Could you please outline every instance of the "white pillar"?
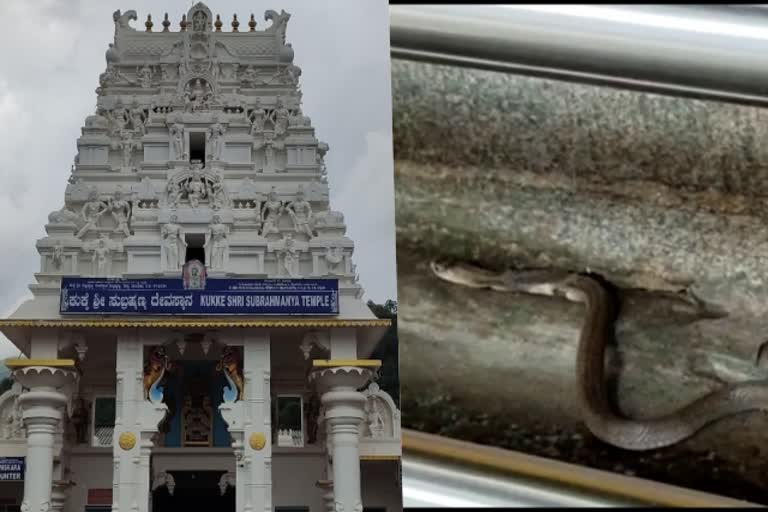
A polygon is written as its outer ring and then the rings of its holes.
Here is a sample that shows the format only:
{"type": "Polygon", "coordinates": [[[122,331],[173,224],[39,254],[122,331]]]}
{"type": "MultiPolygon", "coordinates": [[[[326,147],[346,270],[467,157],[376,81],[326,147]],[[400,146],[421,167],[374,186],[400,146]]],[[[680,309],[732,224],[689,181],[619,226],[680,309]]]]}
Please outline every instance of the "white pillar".
{"type": "Polygon", "coordinates": [[[119,336],[117,345],[116,412],[115,430],[113,440],[113,512],[148,512],[150,497],[150,479],[149,462],[153,443],[152,438],[158,429],[158,425],[167,412],[167,406],[160,402],[151,402],[145,399],[143,385],[144,347],[138,334],[119,336]]]}
{"type": "Polygon", "coordinates": [[[68,368],[41,366],[23,366],[13,371],[13,378],[26,389],[18,398],[26,431],[27,445],[26,464],[22,510],[39,511],[50,510],[52,503],[53,466],[55,438],[64,415],[63,411],[69,400],[69,395],[72,391],[77,380],[77,374],[68,368]]]}
{"type": "Polygon", "coordinates": [[[219,408],[233,441],[232,445],[236,460],[235,484],[236,500],[236,512],[272,512],[271,448],[270,355],[270,338],[268,333],[260,332],[248,332],[242,337],[243,357],[244,395],[242,400],[222,403],[219,408]]]}
{"type": "Polygon", "coordinates": [[[372,374],[370,369],[358,366],[334,366],[332,361],[326,361],[324,366],[313,371],[312,378],[316,380],[323,391],[321,400],[325,410],[325,427],[331,448],[334,502],[336,512],[362,512],[359,444],[360,426],[365,416],[366,397],[357,390],[371,378],[372,374]]]}

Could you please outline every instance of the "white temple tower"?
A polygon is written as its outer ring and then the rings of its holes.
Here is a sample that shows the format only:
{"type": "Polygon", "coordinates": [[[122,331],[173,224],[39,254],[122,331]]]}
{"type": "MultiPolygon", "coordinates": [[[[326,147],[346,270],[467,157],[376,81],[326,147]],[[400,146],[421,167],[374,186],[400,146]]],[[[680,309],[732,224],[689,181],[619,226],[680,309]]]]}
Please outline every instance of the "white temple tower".
{"type": "Polygon", "coordinates": [[[301,110],[300,74],[285,33],[290,13],[267,10],[263,27],[252,17],[227,27],[201,2],[184,14],[179,30],[171,30],[169,19],[135,28],[136,12],[114,12],[115,37],[106,54],[106,71],[100,76],[96,112],[86,119],[62,208],[50,214],[45,236],[37,244],[42,263],[30,299],[0,323],[0,329],[27,357],[6,361],[13,371],[14,387],[0,397],[0,456],[24,458],[22,510],[105,510],[142,512],[207,507],[213,510],[400,510],[400,414],[390,396],[374,383],[380,362],[369,357],[390,323],[376,318],[363,301],[352,258],[355,244],[345,236],[344,215],[330,208],[324,156],[330,147],[317,139],[310,119],[301,110]]]}

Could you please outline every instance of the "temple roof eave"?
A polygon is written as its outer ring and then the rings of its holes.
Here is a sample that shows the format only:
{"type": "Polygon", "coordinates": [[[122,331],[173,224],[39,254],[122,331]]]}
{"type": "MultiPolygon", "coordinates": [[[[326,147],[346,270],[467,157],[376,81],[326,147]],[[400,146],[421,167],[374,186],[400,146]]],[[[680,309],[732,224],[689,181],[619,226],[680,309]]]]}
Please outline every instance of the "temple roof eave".
{"type": "Polygon", "coordinates": [[[0,319],[0,332],[4,332],[8,328],[173,328],[299,328],[383,327],[389,327],[392,322],[388,319],[354,319],[315,317],[286,318],[282,317],[260,317],[256,318],[230,317],[213,318],[209,317],[183,317],[176,316],[168,318],[128,318],[100,317],[53,319],[0,319]]]}

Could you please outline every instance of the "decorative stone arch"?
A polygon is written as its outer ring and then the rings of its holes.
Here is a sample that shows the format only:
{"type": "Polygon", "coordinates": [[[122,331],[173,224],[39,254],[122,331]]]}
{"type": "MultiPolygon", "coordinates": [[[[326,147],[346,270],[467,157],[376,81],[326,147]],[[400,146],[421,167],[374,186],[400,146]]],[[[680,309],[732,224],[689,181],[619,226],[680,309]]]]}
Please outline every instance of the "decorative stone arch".
{"type": "Polygon", "coordinates": [[[193,32],[211,32],[213,25],[213,15],[210,9],[202,2],[199,2],[190,8],[187,14],[187,19],[189,24],[188,31],[193,32]],[[200,13],[205,17],[204,22],[200,17],[200,13]],[[200,25],[202,21],[202,30],[200,25]],[[198,24],[196,26],[196,20],[198,24]]]}
{"type": "MultiPolygon", "coordinates": [[[[171,176],[170,181],[176,186],[180,186],[183,182],[187,182],[192,179],[195,173],[194,169],[190,168],[188,169],[183,169],[171,176]]],[[[201,178],[208,186],[212,186],[213,184],[221,175],[214,171],[209,167],[196,169],[198,170],[201,178]]]]}
{"type": "Polygon", "coordinates": [[[391,396],[379,387],[376,382],[371,382],[367,388],[361,393],[368,399],[365,407],[367,415],[361,429],[361,436],[365,438],[380,439],[400,439],[401,432],[400,425],[400,413],[391,396]]]}
{"type": "Polygon", "coordinates": [[[192,89],[195,83],[198,79],[204,81],[210,89],[212,97],[215,99],[220,93],[220,89],[217,81],[212,76],[210,73],[206,72],[201,73],[197,72],[190,72],[181,77],[180,78],[177,85],[177,94],[182,97],[188,84],[192,89]]]}
{"type": "Polygon", "coordinates": [[[20,409],[17,400],[22,391],[22,387],[19,383],[14,382],[11,388],[5,392],[0,397],[0,439],[7,440],[21,440],[25,439],[24,431],[20,409]]]}

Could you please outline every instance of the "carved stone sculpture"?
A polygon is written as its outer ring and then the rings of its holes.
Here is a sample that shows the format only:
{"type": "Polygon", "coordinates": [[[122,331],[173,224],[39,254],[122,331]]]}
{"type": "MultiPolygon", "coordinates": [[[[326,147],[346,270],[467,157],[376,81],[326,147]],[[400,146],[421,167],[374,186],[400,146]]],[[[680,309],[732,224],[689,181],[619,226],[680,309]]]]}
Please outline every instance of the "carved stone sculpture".
{"type": "Polygon", "coordinates": [[[300,249],[295,245],[295,241],[293,238],[293,234],[289,232],[285,236],[282,247],[277,251],[280,258],[282,268],[287,276],[293,278],[297,278],[301,277],[299,265],[300,259],[300,249]]]}
{"type": "Polygon", "coordinates": [[[294,223],[294,228],[297,233],[305,234],[310,240],[314,235],[311,227],[312,213],[312,209],[310,203],[305,198],[303,188],[299,188],[296,199],[287,206],[286,209],[294,223]]]}
{"type": "Polygon", "coordinates": [[[273,113],[274,130],[276,135],[281,135],[285,134],[288,126],[288,122],[290,114],[283,101],[281,97],[278,97],[276,107],[273,113]]]}
{"type": "Polygon", "coordinates": [[[272,20],[272,24],[266,28],[265,32],[275,32],[279,41],[283,44],[285,44],[285,35],[287,24],[290,19],[291,15],[282,9],[279,14],[273,10],[266,10],[264,17],[265,21],[272,20]]]}
{"type": "Polygon", "coordinates": [[[248,118],[251,124],[250,134],[252,135],[264,132],[265,120],[265,113],[262,107],[258,98],[257,97],[255,104],[253,108],[250,112],[248,118]]]}
{"type": "Polygon", "coordinates": [[[321,176],[321,182],[326,184],[327,180],[327,170],[324,159],[325,156],[330,149],[328,144],[324,142],[318,143],[316,158],[316,162],[319,167],[319,171],[321,176]]]}
{"type": "Polygon", "coordinates": [[[124,128],[121,133],[121,141],[120,146],[122,150],[122,168],[125,170],[131,169],[131,161],[134,149],[137,149],[137,144],[134,138],[134,134],[130,131],[124,128]]]}
{"type": "Polygon", "coordinates": [[[71,422],[73,426],[75,435],[75,442],[78,444],[87,444],[87,434],[90,417],[89,411],[90,409],[89,404],[82,398],[78,398],[76,401],[71,418],[71,422]]]}
{"type": "Polygon", "coordinates": [[[262,230],[262,236],[264,236],[275,233],[279,234],[280,232],[278,226],[279,219],[283,211],[283,203],[278,199],[276,190],[273,188],[269,194],[267,201],[263,204],[261,212],[262,230]]]}
{"type": "Polygon", "coordinates": [[[212,96],[212,90],[210,84],[207,83],[198,78],[193,81],[195,82],[190,82],[185,85],[183,96],[185,108],[185,112],[194,112],[209,109],[212,96]]]}
{"type": "Polygon", "coordinates": [[[129,225],[129,221],[131,212],[131,206],[130,202],[124,199],[121,190],[116,190],[113,197],[108,200],[107,207],[117,224],[117,225],[114,231],[123,233],[126,237],[131,236],[129,225]]]}
{"type": "Polygon", "coordinates": [[[51,259],[52,265],[55,270],[60,270],[62,266],[63,262],[64,252],[64,247],[62,241],[58,240],[54,246],[51,259]]]}
{"type": "Polygon", "coordinates": [[[130,111],[130,119],[133,127],[133,131],[143,136],[146,132],[146,128],[145,124],[147,120],[143,107],[139,104],[137,99],[134,95],[133,103],[132,107],[130,111]]]}
{"type": "Polygon", "coordinates": [[[241,355],[237,349],[229,346],[223,349],[220,361],[216,367],[216,372],[222,372],[227,380],[230,388],[230,392],[235,392],[234,399],[226,401],[235,402],[244,399],[244,379],[241,359],[241,355]]]}
{"type": "Polygon", "coordinates": [[[138,69],[137,70],[138,81],[141,87],[146,89],[152,87],[152,77],[153,75],[152,70],[149,65],[145,64],[142,68],[138,69]]]}
{"type": "Polygon", "coordinates": [[[73,212],[68,207],[64,206],[61,209],[50,213],[48,217],[49,223],[54,224],[60,224],[69,223],[76,224],[80,218],[77,213],[73,212]]]}
{"type": "Polygon", "coordinates": [[[211,186],[211,192],[210,194],[213,208],[217,210],[227,207],[229,204],[229,202],[223,181],[220,175],[216,175],[213,183],[211,186]]]}
{"type": "Polygon", "coordinates": [[[215,213],[206,235],[206,241],[204,247],[206,251],[206,261],[209,262],[208,267],[213,270],[224,270],[226,266],[226,260],[229,248],[228,239],[229,231],[227,226],[221,223],[221,217],[215,213]]]}
{"type": "Polygon", "coordinates": [[[249,65],[241,75],[240,81],[244,85],[248,87],[254,87],[255,82],[258,78],[258,74],[256,70],[253,65],[249,65]]]}
{"type": "Polygon", "coordinates": [[[211,147],[211,153],[210,151],[211,160],[218,161],[222,159],[224,143],[224,139],[225,127],[218,121],[213,124],[209,130],[210,143],[211,147]]]}
{"type": "Polygon", "coordinates": [[[186,185],[186,190],[188,199],[192,208],[198,208],[200,200],[207,198],[207,188],[204,182],[203,182],[199,166],[194,166],[192,178],[186,185]]]}
{"type": "Polygon", "coordinates": [[[324,256],[327,266],[328,274],[335,275],[340,275],[344,273],[344,266],[343,268],[344,259],[343,248],[338,244],[333,244],[326,247],[326,252],[324,256]]]}
{"type": "Polygon", "coordinates": [[[106,277],[110,276],[111,272],[112,257],[114,252],[121,252],[123,249],[121,243],[110,240],[106,233],[102,233],[99,239],[84,245],[84,249],[92,252],[92,260],[95,277],[106,277]]]}
{"type": "Polygon", "coordinates": [[[184,258],[187,245],[182,228],[177,222],[178,218],[176,214],[172,214],[168,223],[163,226],[161,230],[161,236],[163,241],[164,259],[164,263],[167,270],[176,270],[180,269],[184,262],[184,258]]]}
{"type": "Polygon", "coordinates": [[[182,190],[178,183],[174,179],[173,177],[170,177],[166,185],[166,202],[167,206],[173,209],[177,207],[182,195],[182,190]]]}
{"type": "Polygon", "coordinates": [[[184,129],[184,125],[177,121],[171,125],[169,129],[173,152],[172,159],[182,161],[187,159],[187,154],[185,150],[184,129]]]}
{"type": "Polygon", "coordinates": [[[192,23],[192,27],[194,32],[202,32],[206,31],[208,21],[207,16],[203,11],[197,11],[193,16],[192,23]]]}
{"type": "Polygon", "coordinates": [[[81,217],[84,223],[84,224],[77,234],[77,238],[81,238],[89,231],[95,229],[102,214],[107,211],[107,205],[102,201],[98,199],[98,193],[96,189],[92,189],[89,195],[89,200],[84,205],[81,211],[81,217]]]}
{"type": "Polygon", "coordinates": [[[289,118],[289,127],[306,128],[311,126],[311,119],[307,116],[305,116],[299,107],[289,118]]]}
{"type": "Polygon", "coordinates": [[[7,411],[4,415],[4,420],[2,426],[2,439],[24,439],[24,433],[22,413],[17,400],[18,396],[18,391],[13,388],[2,395],[3,401],[3,411],[7,411]]]}
{"type": "Polygon", "coordinates": [[[374,397],[366,402],[367,416],[367,421],[370,433],[372,438],[379,438],[383,437],[385,431],[386,425],[385,421],[382,415],[378,399],[374,397]]]}

